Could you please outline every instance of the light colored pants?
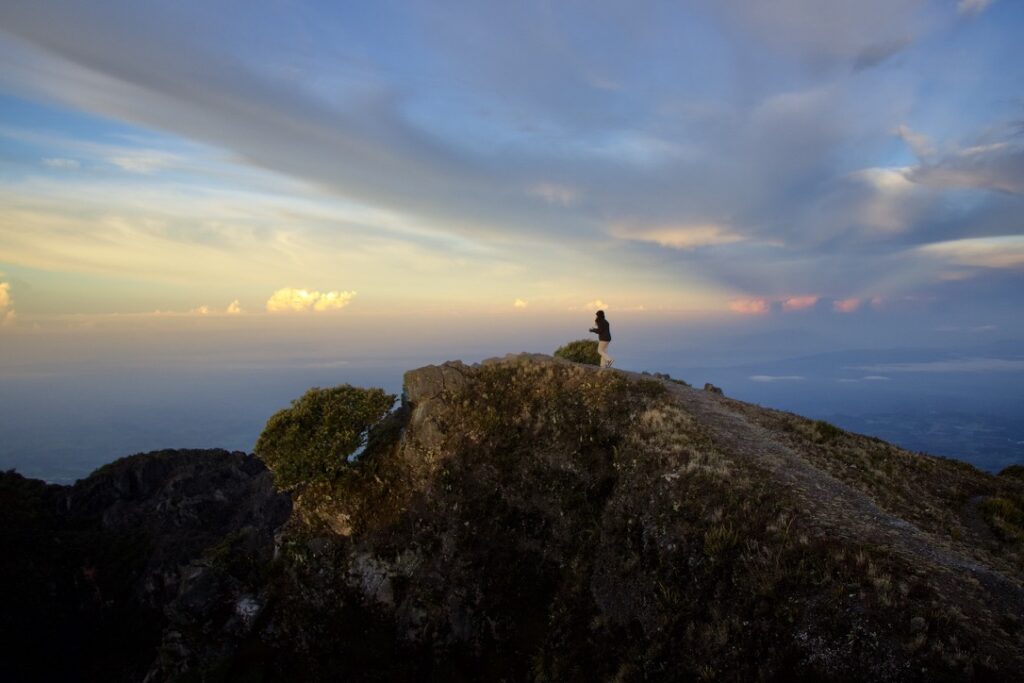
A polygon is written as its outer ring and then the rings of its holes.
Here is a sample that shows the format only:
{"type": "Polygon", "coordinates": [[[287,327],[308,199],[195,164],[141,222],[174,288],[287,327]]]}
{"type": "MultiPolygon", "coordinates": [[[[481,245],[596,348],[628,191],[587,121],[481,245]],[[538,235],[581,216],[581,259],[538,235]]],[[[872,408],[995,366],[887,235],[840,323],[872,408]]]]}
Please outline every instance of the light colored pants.
{"type": "Polygon", "coordinates": [[[607,348],[610,342],[604,341],[599,341],[597,350],[601,358],[601,362],[600,367],[604,368],[612,365],[614,359],[611,355],[607,353],[607,348]]]}

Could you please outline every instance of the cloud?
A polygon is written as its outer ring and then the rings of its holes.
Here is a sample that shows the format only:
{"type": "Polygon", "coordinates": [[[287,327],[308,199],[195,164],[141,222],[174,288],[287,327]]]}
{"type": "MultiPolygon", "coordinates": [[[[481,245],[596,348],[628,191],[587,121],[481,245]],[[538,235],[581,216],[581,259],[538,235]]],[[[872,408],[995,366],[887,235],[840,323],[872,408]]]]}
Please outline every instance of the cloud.
{"type": "Polygon", "coordinates": [[[1024,235],[1009,235],[998,237],[972,238],[953,240],[929,244],[919,247],[917,251],[928,256],[935,257],[955,264],[988,268],[1018,268],[1024,265],[1024,235]]]}
{"type": "Polygon", "coordinates": [[[550,204],[558,205],[564,207],[571,207],[576,203],[578,195],[578,191],[572,187],[551,183],[540,183],[529,188],[528,194],[540,198],[550,204]]]}
{"type": "Polygon", "coordinates": [[[612,229],[611,234],[616,237],[629,240],[648,242],[680,250],[690,250],[700,247],[735,243],[744,240],[743,236],[736,233],[723,226],[711,224],[702,225],[675,225],[635,228],[617,227],[612,229]]]}
{"type": "Polygon", "coordinates": [[[519,309],[524,309],[528,306],[528,302],[520,298],[516,298],[513,304],[514,308],[519,309]]]}
{"type": "Polygon", "coordinates": [[[906,124],[901,124],[897,130],[897,134],[910,148],[916,157],[920,160],[925,160],[930,159],[936,155],[937,151],[935,147],[927,136],[913,131],[906,124]]]}
{"type": "Polygon", "coordinates": [[[852,313],[858,310],[861,305],[861,300],[858,298],[846,298],[848,299],[837,300],[833,302],[833,310],[840,313],[852,313]]]}
{"type": "Polygon", "coordinates": [[[979,14],[987,8],[991,4],[992,0],[958,0],[957,9],[958,13],[962,15],[975,15],[979,14]]]}
{"type": "Polygon", "coordinates": [[[973,145],[951,145],[941,155],[924,136],[910,132],[905,126],[900,126],[900,134],[921,162],[917,167],[907,169],[906,178],[915,183],[940,189],[973,188],[986,189],[1020,195],[1024,193],[1024,147],[1018,131],[1005,126],[995,132],[987,131],[973,145]]]}
{"type": "Polygon", "coordinates": [[[864,377],[863,376],[863,381],[891,381],[891,378],[885,376],[879,375],[869,375],[864,377]]]}
{"type": "Polygon", "coordinates": [[[43,164],[51,168],[66,170],[74,170],[79,169],[81,165],[79,161],[73,159],[63,158],[45,158],[42,160],[43,164]]]}
{"type": "Polygon", "coordinates": [[[322,312],[343,309],[356,296],[357,292],[341,291],[320,292],[302,289],[288,288],[283,288],[274,292],[266,303],[266,310],[271,313],[290,312],[307,312],[311,311],[322,312]]]}
{"type": "Polygon", "coordinates": [[[237,315],[242,313],[242,308],[238,299],[234,299],[228,306],[225,312],[230,315],[237,315]]]}
{"type": "Polygon", "coordinates": [[[807,295],[807,296],[792,297],[783,301],[782,304],[783,310],[790,311],[802,310],[813,307],[818,302],[820,297],[807,295]]]}
{"type": "Polygon", "coordinates": [[[760,298],[751,298],[749,299],[737,299],[729,302],[728,309],[736,313],[750,315],[760,315],[768,312],[769,306],[767,300],[760,298]]]}
{"type": "Polygon", "coordinates": [[[141,174],[151,174],[159,170],[173,165],[179,161],[178,156],[155,150],[142,150],[135,152],[127,153],[108,158],[108,162],[126,172],[141,174]]]}
{"type": "Polygon", "coordinates": [[[589,302],[584,305],[584,309],[589,310],[605,310],[610,307],[600,299],[596,299],[589,302]]]}
{"type": "MultiPolygon", "coordinates": [[[[313,305],[313,309],[318,312],[339,310],[347,306],[356,294],[355,290],[351,292],[345,291],[333,291],[320,294],[313,305]]],[[[318,293],[313,292],[314,296],[318,293]]]]}
{"type": "Polygon", "coordinates": [[[939,361],[884,364],[860,366],[852,366],[848,368],[872,372],[903,373],[958,373],[1019,372],[1024,371],[1024,359],[1009,359],[978,357],[976,358],[964,358],[939,361]]]}
{"type": "Polygon", "coordinates": [[[201,305],[190,312],[197,315],[205,316],[210,314],[210,310],[209,306],[205,305],[201,305]]]}
{"type": "Polygon", "coordinates": [[[854,71],[862,71],[877,66],[909,46],[914,41],[908,36],[903,37],[868,45],[853,59],[853,67],[854,71]]]}
{"type": "Polygon", "coordinates": [[[5,325],[13,325],[16,318],[16,313],[13,307],[13,299],[10,293],[10,283],[6,282],[0,282],[0,324],[5,325]]]}
{"type": "Polygon", "coordinates": [[[922,5],[919,0],[860,0],[856,3],[845,0],[776,0],[772,2],[749,2],[745,0],[707,0],[707,4],[724,15],[734,24],[776,50],[812,61],[849,60],[863,68],[876,64],[910,44],[922,5]]]}
{"type": "Polygon", "coordinates": [[[797,381],[804,381],[806,377],[794,375],[777,376],[769,375],[753,375],[748,378],[752,381],[761,383],[797,381]]]}

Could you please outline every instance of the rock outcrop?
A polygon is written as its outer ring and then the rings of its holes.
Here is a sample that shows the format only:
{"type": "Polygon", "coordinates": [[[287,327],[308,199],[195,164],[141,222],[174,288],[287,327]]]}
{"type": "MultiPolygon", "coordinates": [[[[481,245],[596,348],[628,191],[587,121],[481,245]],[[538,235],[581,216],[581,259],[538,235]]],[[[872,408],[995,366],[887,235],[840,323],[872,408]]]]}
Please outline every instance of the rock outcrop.
{"type": "MultiPolygon", "coordinates": [[[[294,512],[271,539],[288,508],[250,458],[220,455],[252,470],[245,486],[218,498],[208,476],[174,474],[188,462],[139,464],[106,467],[72,492],[22,480],[14,489],[36,516],[23,522],[50,530],[66,523],[65,512],[122,540],[138,529],[150,538],[124,575],[139,616],[155,620],[145,635],[160,651],[128,672],[108,667],[108,681],[148,672],[150,680],[558,680],[1016,680],[1024,665],[1024,533],[1014,514],[1024,507],[1024,482],[1016,473],[996,478],[959,462],[909,452],[829,425],[735,401],[670,378],[604,370],[544,356],[518,355],[470,366],[455,361],[406,373],[404,405],[371,433],[367,449],[331,484],[318,483],[294,492],[294,512]]],[[[22,548],[41,560],[66,552],[21,537],[22,548]]],[[[76,596],[87,596],[91,573],[81,571],[76,596]]]]}
{"type": "MultiPolygon", "coordinates": [[[[262,586],[239,565],[266,566],[273,560],[274,532],[290,516],[290,498],[273,490],[269,471],[257,460],[240,452],[178,450],[136,455],[109,464],[71,487],[43,486],[13,473],[2,474],[6,556],[19,559],[4,562],[3,588],[6,592],[2,639],[6,644],[21,643],[3,663],[5,680],[140,680],[156,665],[155,681],[168,678],[159,670],[158,645],[181,644],[179,624],[203,624],[223,647],[235,632],[251,626],[262,586]],[[15,593],[38,582],[41,573],[45,586],[23,601],[15,593]],[[216,613],[225,607],[240,612],[235,621],[216,613]]],[[[181,647],[177,659],[210,659],[209,644],[196,644],[187,652],[181,647]]]]}

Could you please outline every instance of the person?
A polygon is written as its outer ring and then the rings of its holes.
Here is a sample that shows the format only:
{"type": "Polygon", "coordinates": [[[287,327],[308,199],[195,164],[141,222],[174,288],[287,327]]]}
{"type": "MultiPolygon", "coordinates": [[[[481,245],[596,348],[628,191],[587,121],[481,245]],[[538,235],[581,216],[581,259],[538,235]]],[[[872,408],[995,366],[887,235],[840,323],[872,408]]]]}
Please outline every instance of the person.
{"type": "Polygon", "coordinates": [[[596,327],[588,331],[598,334],[598,352],[601,358],[600,367],[607,368],[612,366],[614,359],[607,351],[608,346],[611,340],[610,327],[603,310],[597,310],[595,321],[596,327]]]}

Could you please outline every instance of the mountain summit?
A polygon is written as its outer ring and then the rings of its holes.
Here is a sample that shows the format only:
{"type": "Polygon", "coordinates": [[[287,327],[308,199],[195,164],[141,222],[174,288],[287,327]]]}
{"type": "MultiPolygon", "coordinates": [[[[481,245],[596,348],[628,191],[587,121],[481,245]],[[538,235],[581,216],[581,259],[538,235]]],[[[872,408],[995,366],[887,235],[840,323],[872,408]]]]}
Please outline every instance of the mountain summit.
{"type": "MultiPolygon", "coordinates": [[[[249,531],[219,529],[217,538],[187,545],[174,564],[161,543],[160,563],[144,557],[133,564],[124,580],[144,586],[158,566],[165,588],[151,615],[150,629],[138,638],[148,679],[249,680],[600,680],[1014,680],[1024,668],[1024,483],[1015,470],[994,477],[957,461],[913,453],[833,426],[741,402],[670,379],[582,365],[546,356],[521,354],[472,365],[451,362],[407,372],[402,406],[372,429],[366,448],[331,477],[291,488],[292,512],[271,538],[267,525],[280,523],[282,504],[267,491],[237,499],[248,512],[223,512],[249,531]]],[[[84,606],[68,625],[103,624],[138,599],[126,591],[121,604],[96,605],[69,548],[53,549],[68,574],[52,577],[84,606]]],[[[81,519],[54,512],[43,525],[51,536],[85,529],[120,540],[110,511],[147,494],[128,487],[81,519]]],[[[54,502],[75,497],[7,474],[4,500],[22,510],[54,510],[54,502]]],[[[163,514],[184,515],[172,488],[163,487],[164,505],[145,508],[150,542],[167,527],[151,523],[163,514]]],[[[153,456],[143,454],[104,468],[84,482],[105,492],[105,478],[144,468],[153,456]]],[[[125,568],[112,561],[89,565],[94,585],[125,568]]],[[[75,655],[97,671],[97,653],[77,647],[75,655]]],[[[38,538],[8,540],[21,553],[39,546],[38,538]]],[[[217,483],[180,476],[181,491],[217,483]]],[[[234,476],[248,466],[219,454],[234,476]]],[[[255,463],[251,474],[261,483],[267,474],[255,463]]],[[[117,643],[98,646],[110,658],[117,643]]],[[[31,619],[31,606],[20,603],[24,619],[31,619]]]]}

